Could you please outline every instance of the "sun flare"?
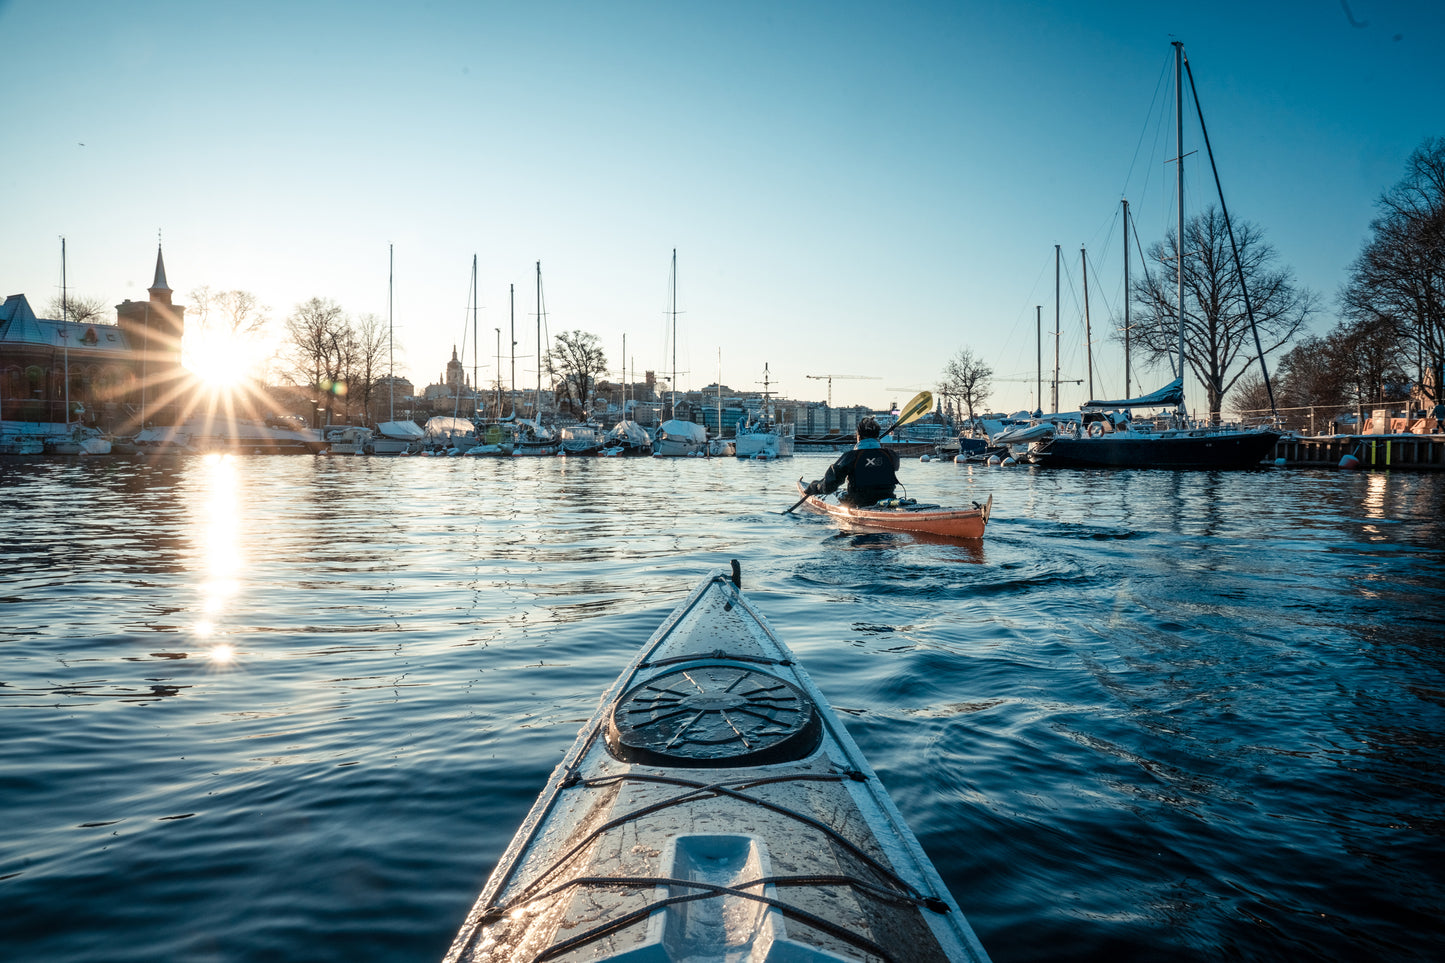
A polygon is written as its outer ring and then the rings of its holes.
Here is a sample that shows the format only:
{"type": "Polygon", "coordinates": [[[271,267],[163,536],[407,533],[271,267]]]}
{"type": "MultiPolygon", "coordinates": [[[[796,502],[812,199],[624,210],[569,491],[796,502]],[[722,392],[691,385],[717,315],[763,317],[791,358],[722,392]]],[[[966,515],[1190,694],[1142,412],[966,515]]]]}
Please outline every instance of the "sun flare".
{"type": "Polygon", "coordinates": [[[234,389],[249,380],[255,373],[259,363],[258,350],[254,344],[225,332],[209,331],[195,334],[188,333],[183,344],[183,364],[202,384],[218,390],[234,389]]]}

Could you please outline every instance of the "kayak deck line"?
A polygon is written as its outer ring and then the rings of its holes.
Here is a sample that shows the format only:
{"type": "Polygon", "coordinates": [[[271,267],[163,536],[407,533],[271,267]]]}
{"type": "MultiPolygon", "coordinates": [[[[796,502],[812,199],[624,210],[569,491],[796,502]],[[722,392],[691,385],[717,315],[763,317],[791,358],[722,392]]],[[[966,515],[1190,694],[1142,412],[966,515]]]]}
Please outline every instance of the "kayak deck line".
{"type": "Polygon", "coordinates": [[[806,963],[849,961],[987,961],[986,953],[872,770],[814,684],[740,590],[738,569],[704,580],[667,618],[607,691],[499,861],[448,953],[447,961],[604,960],[631,963],[770,959],[806,963]]]}

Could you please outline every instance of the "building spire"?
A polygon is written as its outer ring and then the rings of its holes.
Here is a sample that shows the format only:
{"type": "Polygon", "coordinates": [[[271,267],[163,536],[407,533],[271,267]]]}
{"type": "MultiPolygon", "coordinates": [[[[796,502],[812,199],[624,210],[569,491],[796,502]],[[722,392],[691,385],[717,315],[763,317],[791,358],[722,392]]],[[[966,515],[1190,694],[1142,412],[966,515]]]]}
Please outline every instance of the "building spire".
{"type": "Polygon", "coordinates": [[[154,280],[150,290],[152,292],[165,291],[171,291],[167,284],[161,246],[158,241],[158,246],[157,259],[154,280]]]}
{"type": "Polygon", "coordinates": [[[148,290],[151,303],[169,306],[172,304],[172,290],[167,284],[163,259],[162,248],[158,238],[157,257],[155,274],[152,286],[148,290]]]}

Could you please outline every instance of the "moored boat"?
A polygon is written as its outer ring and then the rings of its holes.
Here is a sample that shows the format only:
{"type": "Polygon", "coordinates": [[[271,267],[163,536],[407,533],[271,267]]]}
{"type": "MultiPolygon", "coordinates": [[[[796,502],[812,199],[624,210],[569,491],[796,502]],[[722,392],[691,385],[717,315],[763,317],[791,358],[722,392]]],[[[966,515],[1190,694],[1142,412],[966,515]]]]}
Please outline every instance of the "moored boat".
{"type": "MultiPolygon", "coordinates": [[[[1183,373],[1188,369],[1190,329],[1203,329],[1217,339],[1216,328],[1196,319],[1206,313],[1202,301],[1197,315],[1191,316],[1186,304],[1186,277],[1192,269],[1188,259],[1206,257],[1185,250],[1184,189],[1183,86],[1184,51],[1182,43],[1174,40],[1176,137],[1175,162],[1177,216],[1175,235],[1177,283],[1174,313],[1177,329],[1177,347],[1173,353],[1174,379],[1162,388],[1145,396],[1112,400],[1090,400],[1081,408],[1081,416],[1073,432],[1057,432],[1032,444],[1030,459],[1044,467],[1197,469],[1243,469],[1263,466],[1284,434],[1269,424],[1251,426],[1192,421],[1185,406],[1183,373]],[[1135,423],[1127,412],[1148,407],[1172,407],[1173,413],[1154,420],[1154,424],[1135,423]],[[1107,413],[1110,408],[1124,412],[1115,417],[1107,413]]],[[[1234,250],[1235,278],[1251,330],[1256,325],[1249,293],[1249,279],[1244,275],[1238,251],[1234,250]]],[[[1199,105],[1196,100],[1201,132],[1218,188],[1218,177],[1199,105]]],[[[1262,351],[1258,358],[1272,412],[1275,404],[1262,351]]],[[[1232,250],[1234,235],[1221,191],[1220,207],[1232,250]]],[[[1130,330],[1126,300],[1124,331],[1130,330]]],[[[1124,235],[1129,235],[1126,204],[1124,235]]],[[[1129,288],[1126,257],[1125,289],[1129,288]]],[[[1257,329],[1254,338],[1257,350],[1260,342],[1257,329]]],[[[1228,347],[1225,358],[1236,349],[1228,347]]]]}
{"type": "Polygon", "coordinates": [[[635,421],[624,419],[617,423],[604,439],[604,451],[610,450],[610,454],[621,456],[650,456],[652,452],[652,436],[647,430],[635,421]]]}
{"type": "Polygon", "coordinates": [[[515,426],[510,422],[486,422],[477,428],[479,442],[463,454],[470,457],[510,457],[513,452],[515,433],[515,426]]]}
{"type": "Polygon", "coordinates": [[[741,591],[736,561],[731,574],[705,579],[666,620],[610,689],[551,778],[492,874],[446,957],[448,961],[616,960],[643,961],[721,960],[858,961],[984,961],[988,956],[882,785],[820,692],[741,591]]]}
{"type": "Polygon", "coordinates": [[[703,456],[707,455],[707,435],[705,427],[692,422],[672,419],[663,422],[658,426],[653,439],[653,455],[657,457],[682,457],[703,456]]]}
{"type": "Polygon", "coordinates": [[[373,434],[370,428],[362,426],[337,426],[326,429],[325,438],[329,445],[329,455],[357,455],[364,454],[373,434]]]}
{"type": "Polygon", "coordinates": [[[329,444],[317,430],[306,427],[295,416],[271,416],[263,420],[236,418],[214,418],[194,419],[177,426],[159,426],[147,427],[133,436],[127,450],[140,457],[180,454],[229,453],[242,454],[318,454],[327,450],[329,444]]]}
{"type": "Polygon", "coordinates": [[[555,433],[541,425],[539,421],[530,419],[519,419],[515,422],[516,430],[512,451],[513,456],[555,456],[559,450],[559,442],[555,433]]]}
{"type": "Polygon", "coordinates": [[[409,455],[419,452],[425,439],[425,433],[421,427],[411,420],[393,421],[378,424],[366,450],[371,455],[409,455]]]}
{"type": "Polygon", "coordinates": [[[736,426],[734,453],[738,459],[769,460],[794,456],[794,425],[781,423],[776,417],[770,399],[773,393],[770,389],[770,370],[765,363],[763,401],[762,408],[747,410],[736,426]]]}
{"type": "Polygon", "coordinates": [[[992,495],[981,505],[976,502],[968,509],[947,508],[936,504],[921,504],[911,499],[890,499],[865,507],[855,507],[843,503],[829,502],[823,497],[807,494],[805,482],[799,480],[798,489],[804,505],[812,511],[824,515],[848,530],[899,531],[967,539],[982,539],[991,512],[992,495]]]}
{"type": "Polygon", "coordinates": [[[578,424],[561,427],[558,431],[558,439],[559,453],[568,456],[580,456],[597,455],[603,447],[604,437],[598,426],[591,424],[578,424]]]}

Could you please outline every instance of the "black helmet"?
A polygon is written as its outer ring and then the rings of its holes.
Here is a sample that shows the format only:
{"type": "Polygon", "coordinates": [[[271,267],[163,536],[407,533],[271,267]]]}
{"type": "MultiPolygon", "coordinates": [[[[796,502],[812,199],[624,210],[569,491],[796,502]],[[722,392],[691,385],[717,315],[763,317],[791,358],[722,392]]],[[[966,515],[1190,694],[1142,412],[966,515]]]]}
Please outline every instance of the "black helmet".
{"type": "Polygon", "coordinates": [[[865,416],[858,422],[856,431],[858,439],[869,438],[880,438],[880,427],[878,421],[872,416],[865,416]]]}

